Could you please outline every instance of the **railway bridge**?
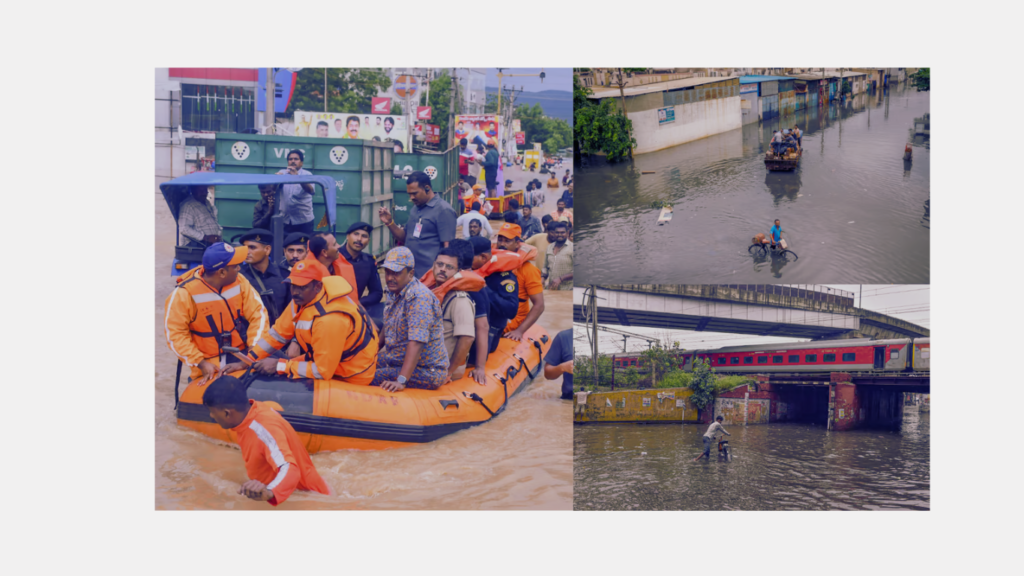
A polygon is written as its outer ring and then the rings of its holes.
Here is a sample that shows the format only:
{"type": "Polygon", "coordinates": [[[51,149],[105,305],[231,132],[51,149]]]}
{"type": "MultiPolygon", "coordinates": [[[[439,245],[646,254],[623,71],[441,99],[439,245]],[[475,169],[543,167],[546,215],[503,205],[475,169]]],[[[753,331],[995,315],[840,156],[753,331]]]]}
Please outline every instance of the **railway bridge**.
{"type": "Polygon", "coordinates": [[[743,285],[592,285],[594,300],[592,307],[590,294],[574,293],[574,322],[585,322],[594,311],[600,323],[668,329],[816,339],[864,338],[885,339],[929,337],[929,329],[894,317],[856,307],[851,293],[816,285],[800,286],[743,285]]]}

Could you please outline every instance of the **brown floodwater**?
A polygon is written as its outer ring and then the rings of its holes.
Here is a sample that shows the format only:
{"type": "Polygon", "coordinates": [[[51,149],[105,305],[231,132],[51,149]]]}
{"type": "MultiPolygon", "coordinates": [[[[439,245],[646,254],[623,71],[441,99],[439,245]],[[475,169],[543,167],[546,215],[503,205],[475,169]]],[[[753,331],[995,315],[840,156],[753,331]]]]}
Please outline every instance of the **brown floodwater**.
{"type": "MultiPolygon", "coordinates": [[[[507,410],[491,421],[426,444],[381,451],[344,451],[313,454],[314,466],[337,495],[331,496],[296,491],[279,509],[522,509],[571,510],[573,485],[571,402],[560,400],[561,379],[549,382],[541,377],[510,400],[507,410]]],[[[172,408],[176,360],[167,347],[162,333],[164,300],[174,285],[169,266],[173,255],[175,224],[161,195],[156,195],[155,283],[154,310],[156,317],[155,344],[155,508],[162,509],[269,509],[268,504],[251,501],[235,492],[247,478],[238,447],[222,443],[177,425],[172,408]]],[[[545,292],[546,311],[539,321],[552,335],[571,326],[571,291],[545,292]]],[[[554,208],[554,195],[547,202],[554,208]]]]}

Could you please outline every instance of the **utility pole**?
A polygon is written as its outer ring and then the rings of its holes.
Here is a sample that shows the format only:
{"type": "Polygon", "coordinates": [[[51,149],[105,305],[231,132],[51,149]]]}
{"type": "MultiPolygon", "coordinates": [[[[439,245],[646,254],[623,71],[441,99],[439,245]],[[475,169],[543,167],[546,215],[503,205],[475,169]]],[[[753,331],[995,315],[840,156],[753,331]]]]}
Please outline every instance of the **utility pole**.
{"type": "Polygon", "coordinates": [[[452,67],[452,82],[450,100],[448,125],[447,144],[442,146],[441,149],[444,150],[453,145],[455,107],[457,88],[458,85],[456,73],[457,69],[452,67]]]}
{"type": "Polygon", "coordinates": [[[858,298],[859,299],[858,308],[862,308],[862,295],[863,285],[859,285],[858,298]]]}
{"type": "Polygon", "coordinates": [[[497,111],[496,114],[500,117],[501,113],[502,91],[502,81],[504,77],[530,77],[539,76],[542,84],[547,74],[542,67],[540,74],[504,74],[503,71],[508,68],[497,68],[498,72],[497,77],[499,82],[498,91],[497,111]]]}
{"type": "Polygon", "coordinates": [[[594,370],[594,378],[595,386],[599,384],[598,355],[598,326],[596,286],[591,284],[590,290],[591,294],[590,305],[590,315],[593,323],[592,336],[592,355],[594,370]]]}
{"type": "Polygon", "coordinates": [[[270,133],[275,123],[276,101],[275,92],[274,72],[274,68],[267,68],[265,92],[265,103],[264,124],[265,128],[264,133],[270,133]]]}
{"type": "Polygon", "coordinates": [[[328,110],[328,68],[325,68],[324,71],[324,112],[326,113],[328,110]]]}

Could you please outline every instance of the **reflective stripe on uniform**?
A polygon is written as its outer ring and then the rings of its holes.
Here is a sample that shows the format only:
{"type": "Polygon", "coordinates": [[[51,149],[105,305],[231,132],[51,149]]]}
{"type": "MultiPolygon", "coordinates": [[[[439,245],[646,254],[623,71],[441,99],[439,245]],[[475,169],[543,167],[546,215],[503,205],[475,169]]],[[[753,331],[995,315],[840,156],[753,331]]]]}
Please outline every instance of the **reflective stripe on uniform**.
{"type": "Polygon", "coordinates": [[[253,346],[263,350],[269,353],[274,349],[270,342],[266,338],[262,338],[253,346]]]}
{"type": "MultiPolygon", "coordinates": [[[[254,342],[259,340],[262,336],[267,322],[265,305],[264,307],[262,300],[257,292],[250,285],[255,301],[259,304],[260,312],[260,318],[257,332],[253,338],[254,342]]],[[[239,292],[235,292],[232,296],[240,293],[240,288],[241,284],[240,284],[234,288],[239,289],[239,292]]],[[[226,294],[232,292],[230,289],[226,294]]]]}
{"type": "Polygon", "coordinates": [[[287,464],[274,438],[259,422],[254,419],[249,426],[256,434],[259,439],[270,449],[271,456],[275,465],[280,469],[287,464]]]}
{"type": "Polygon", "coordinates": [[[232,288],[228,289],[228,290],[221,293],[221,296],[225,299],[229,299],[240,294],[241,284],[237,284],[232,288]]]}
{"type": "Polygon", "coordinates": [[[165,331],[166,339],[172,352],[181,359],[183,363],[190,367],[197,366],[189,362],[187,358],[179,353],[174,346],[169,330],[168,323],[169,316],[173,307],[173,303],[179,288],[176,288],[172,293],[171,299],[167,306],[167,312],[165,316],[165,331]]]}
{"type": "Polygon", "coordinates": [[[289,463],[285,462],[284,466],[281,466],[277,475],[271,483],[267,484],[267,489],[274,490],[287,475],[289,468],[289,463]]]}
{"type": "Polygon", "coordinates": [[[215,293],[204,293],[200,294],[193,295],[193,301],[197,304],[205,303],[222,299],[222,295],[215,293]]]}
{"type": "Polygon", "coordinates": [[[310,330],[312,326],[312,320],[302,320],[295,323],[295,328],[298,330],[310,330]]]}
{"type": "Polygon", "coordinates": [[[273,339],[282,344],[285,344],[289,341],[285,339],[276,331],[276,329],[272,327],[268,332],[268,336],[273,339]]]}
{"type": "Polygon", "coordinates": [[[323,379],[314,362],[300,361],[297,366],[297,372],[304,377],[310,377],[318,379],[323,379]]]}

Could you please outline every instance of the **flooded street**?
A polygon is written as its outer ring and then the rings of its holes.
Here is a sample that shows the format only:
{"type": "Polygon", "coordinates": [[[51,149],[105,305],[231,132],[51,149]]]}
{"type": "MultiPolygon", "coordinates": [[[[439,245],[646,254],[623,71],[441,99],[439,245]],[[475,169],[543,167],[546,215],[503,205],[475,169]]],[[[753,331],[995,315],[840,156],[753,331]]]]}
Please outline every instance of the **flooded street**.
{"type": "MultiPolygon", "coordinates": [[[[491,421],[426,444],[384,451],[345,451],[312,455],[317,470],[336,493],[336,497],[296,491],[280,508],[287,509],[519,509],[569,510],[572,503],[571,402],[559,400],[561,381],[545,381],[542,376],[511,400],[506,411],[491,421]]],[[[167,347],[162,333],[164,300],[174,285],[170,272],[175,225],[161,195],[155,196],[156,229],[155,346],[155,508],[160,509],[269,509],[268,504],[251,501],[236,493],[239,485],[247,479],[240,451],[236,446],[223,444],[177,425],[173,413],[176,360],[167,347]]],[[[571,326],[571,291],[545,293],[546,311],[539,321],[552,335],[571,326]]]]}
{"type": "Polygon", "coordinates": [[[580,199],[576,202],[577,284],[598,283],[705,283],[929,283],[929,187],[930,157],[928,137],[913,135],[914,121],[930,111],[929,93],[902,86],[872,95],[860,94],[850,103],[801,111],[791,116],[772,119],[675,147],[637,156],[634,171],[626,161],[612,166],[598,160],[589,168],[577,171],[580,199]],[[794,172],[768,172],[762,160],[773,132],[781,123],[785,129],[797,124],[804,132],[802,161],[794,172]],[[784,237],[799,259],[794,262],[771,257],[754,258],[747,250],[755,233],[767,234],[775,219],[780,219],[784,237]],[[651,206],[656,200],[673,204],[673,220],[666,226],[656,226],[659,209],[651,206]],[[904,145],[913,143],[913,162],[903,162],[904,145]]]}
{"type": "Polygon", "coordinates": [[[929,414],[907,409],[900,432],[869,429],[829,433],[824,426],[795,423],[781,423],[753,426],[727,426],[732,455],[729,460],[717,457],[713,446],[711,460],[692,461],[702,450],[701,438],[707,425],[592,425],[575,427],[574,510],[925,510],[930,509],[929,414]]]}

